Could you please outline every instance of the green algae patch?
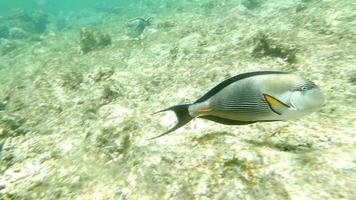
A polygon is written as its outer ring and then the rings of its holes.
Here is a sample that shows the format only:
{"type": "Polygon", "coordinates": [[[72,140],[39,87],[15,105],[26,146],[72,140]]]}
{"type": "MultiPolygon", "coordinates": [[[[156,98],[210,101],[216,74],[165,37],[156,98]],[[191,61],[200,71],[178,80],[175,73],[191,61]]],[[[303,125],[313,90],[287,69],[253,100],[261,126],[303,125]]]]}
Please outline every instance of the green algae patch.
{"type": "Polygon", "coordinates": [[[268,56],[273,57],[277,57],[282,59],[289,63],[293,63],[296,62],[296,54],[297,50],[295,46],[290,44],[284,44],[280,43],[275,39],[263,33],[259,33],[254,39],[253,44],[254,45],[252,53],[254,56],[259,57],[268,56]]]}

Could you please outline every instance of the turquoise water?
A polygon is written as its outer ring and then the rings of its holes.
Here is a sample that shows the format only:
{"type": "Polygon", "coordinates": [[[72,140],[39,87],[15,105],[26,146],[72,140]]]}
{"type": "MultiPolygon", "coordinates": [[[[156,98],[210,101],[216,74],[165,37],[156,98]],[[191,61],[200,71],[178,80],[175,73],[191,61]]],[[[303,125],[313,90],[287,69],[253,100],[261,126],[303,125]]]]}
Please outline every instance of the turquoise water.
{"type": "Polygon", "coordinates": [[[79,11],[85,9],[92,9],[96,7],[103,6],[108,6],[106,7],[115,6],[120,6],[125,5],[129,2],[135,2],[133,1],[116,0],[94,1],[77,0],[75,1],[65,0],[61,1],[51,0],[30,0],[26,1],[22,0],[3,0],[0,4],[1,5],[0,10],[0,14],[5,14],[9,13],[12,9],[23,9],[27,11],[41,10],[50,13],[57,13],[63,11],[79,11]]]}
{"type": "MultiPolygon", "coordinates": [[[[207,199],[222,200],[249,199],[285,200],[356,199],[356,141],[356,116],[354,111],[356,88],[356,6],[353,0],[161,0],[108,0],[104,1],[64,0],[0,0],[0,200],[45,199],[116,200],[207,199]],[[172,112],[152,114],[157,111],[177,104],[194,102],[215,85],[228,78],[247,72],[273,70],[292,73],[311,81],[308,87],[318,85],[325,96],[326,104],[318,110],[294,120],[267,122],[229,126],[199,118],[194,119],[177,130],[154,140],[148,139],[165,132],[176,123],[176,116],[172,112]]],[[[278,112],[284,112],[283,102],[271,106],[278,112]]]]}

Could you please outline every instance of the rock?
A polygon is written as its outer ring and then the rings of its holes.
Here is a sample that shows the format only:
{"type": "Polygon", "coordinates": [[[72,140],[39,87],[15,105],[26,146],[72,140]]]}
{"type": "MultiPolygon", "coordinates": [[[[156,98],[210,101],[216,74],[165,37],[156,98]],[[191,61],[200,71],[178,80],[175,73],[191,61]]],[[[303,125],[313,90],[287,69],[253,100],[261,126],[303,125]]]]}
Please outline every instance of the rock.
{"type": "Polygon", "coordinates": [[[61,82],[61,86],[65,87],[66,88],[73,89],[77,89],[83,81],[83,74],[78,70],[69,70],[60,74],[61,82]]]}
{"type": "Polygon", "coordinates": [[[1,122],[11,129],[11,130],[15,130],[20,127],[20,124],[16,121],[17,120],[11,117],[3,117],[1,120],[1,122]]]}
{"type": "Polygon", "coordinates": [[[242,0],[241,3],[244,6],[248,9],[252,10],[257,8],[261,6],[262,2],[261,0],[242,0]]]}
{"type": "Polygon", "coordinates": [[[43,12],[39,11],[35,11],[31,13],[28,13],[23,10],[19,9],[16,9],[11,12],[7,15],[3,17],[0,21],[3,26],[12,27],[16,27],[21,29],[29,33],[43,33],[46,29],[46,28],[50,21],[49,19],[49,15],[43,12]]]}
{"type": "MultiPolygon", "coordinates": [[[[4,127],[0,127],[0,138],[2,138],[6,137],[8,132],[4,127]]],[[[0,143],[0,152],[1,152],[3,145],[4,144],[0,143]]]]}
{"type": "Polygon", "coordinates": [[[117,89],[115,88],[109,84],[104,84],[102,87],[100,97],[99,97],[102,101],[106,102],[110,102],[111,101],[117,97],[121,95],[119,91],[115,90],[117,89]]]}
{"type": "Polygon", "coordinates": [[[89,52],[93,50],[96,50],[109,45],[111,44],[111,38],[108,34],[100,32],[100,31],[85,27],[82,27],[80,33],[80,51],[84,54],[89,52]]]}
{"type": "Polygon", "coordinates": [[[297,4],[295,9],[297,13],[307,9],[307,5],[304,3],[300,3],[298,4],[297,4]]]}
{"type": "Polygon", "coordinates": [[[49,19],[49,15],[41,11],[36,11],[31,14],[31,17],[34,24],[34,28],[35,32],[39,33],[43,33],[46,29],[46,28],[50,21],[49,19]]]}
{"type": "Polygon", "coordinates": [[[56,26],[57,30],[61,31],[64,30],[69,26],[68,21],[66,18],[58,18],[57,20],[56,18],[55,24],[55,28],[56,26]]]}
{"type": "Polygon", "coordinates": [[[13,10],[9,13],[9,14],[4,17],[7,19],[16,19],[22,21],[31,21],[31,18],[29,14],[22,9],[15,9],[13,10]]]}
{"type": "Polygon", "coordinates": [[[8,53],[9,53],[17,48],[17,47],[16,43],[10,40],[2,38],[0,38],[0,55],[4,55],[8,53]]]}
{"type": "Polygon", "coordinates": [[[176,24],[174,22],[170,21],[165,21],[161,22],[158,22],[156,26],[157,28],[165,30],[168,30],[176,26],[176,24]]]}
{"type": "Polygon", "coordinates": [[[288,62],[288,63],[292,63],[296,62],[296,49],[294,46],[287,44],[283,44],[276,39],[264,33],[259,33],[254,37],[253,42],[253,47],[252,52],[253,56],[258,57],[270,56],[271,57],[277,57],[282,59],[288,62]]]}
{"type": "Polygon", "coordinates": [[[351,71],[351,73],[349,75],[349,81],[353,84],[355,85],[356,83],[356,70],[355,70],[351,71]]]}
{"type": "Polygon", "coordinates": [[[9,29],[9,37],[15,39],[23,39],[28,37],[30,35],[27,32],[20,28],[16,27],[13,27],[9,29]]]}
{"type": "MultiPolygon", "coordinates": [[[[5,187],[5,182],[2,178],[1,176],[0,179],[0,190],[4,189],[5,187]]],[[[1,196],[0,195],[0,197],[1,197],[1,196]]]]}
{"type": "Polygon", "coordinates": [[[126,117],[132,113],[132,110],[129,109],[122,106],[123,105],[115,104],[110,104],[100,107],[100,109],[98,111],[98,115],[99,115],[101,119],[105,120],[105,122],[103,123],[106,127],[111,126],[117,126],[118,122],[119,124],[123,118],[126,117]]]}
{"type": "Polygon", "coordinates": [[[201,38],[201,35],[197,33],[193,33],[179,40],[178,48],[179,47],[183,49],[191,49],[198,46],[199,42],[201,38]]]}
{"type": "Polygon", "coordinates": [[[8,38],[9,36],[9,28],[6,26],[2,25],[1,27],[0,25],[0,38],[8,38]]]}
{"type": "Polygon", "coordinates": [[[99,68],[92,76],[92,78],[94,82],[98,82],[101,81],[106,80],[111,77],[114,72],[114,70],[112,68],[108,67],[102,67],[104,68],[99,68]]]}
{"type": "Polygon", "coordinates": [[[206,10],[206,11],[211,10],[218,6],[218,2],[216,1],[208,1],[208,2],[203,4],[202,7],[202,8],[206,10]]]}

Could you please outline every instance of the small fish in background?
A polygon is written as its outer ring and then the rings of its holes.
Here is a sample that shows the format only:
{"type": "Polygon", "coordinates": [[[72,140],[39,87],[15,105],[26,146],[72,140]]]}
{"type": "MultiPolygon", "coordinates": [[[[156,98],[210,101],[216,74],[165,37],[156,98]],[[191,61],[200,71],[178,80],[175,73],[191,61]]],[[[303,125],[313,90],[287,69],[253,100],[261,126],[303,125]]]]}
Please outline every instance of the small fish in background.
{"type": "Polygon", "coordinates": [[[180,104],[155,112],[174,111],[177,117],[178,122],[175,126],[162,134],[150,139],[154,139],[163,136],[183,126],[193,119],[197,117],[228,125],[243,125],[258,122],[280,121],[296,119],[320,109],[325,103],[325,98],[320,88],[311,81],[287,72],[275,71],[257,71],[255,72],[243,73],[225,80],[214,87],[204,95],[193,103],[189,104],[180,104]]]}
{"type": "Polygon", "coordinates": [[[136,38],[140,36],[143,32],[146,27],[150,25],[151,25],[151,18],[144,19],[142,18],[135,18],[137,19],[130,20],[126,25],[126,32],[128,36],[136,38]]]}

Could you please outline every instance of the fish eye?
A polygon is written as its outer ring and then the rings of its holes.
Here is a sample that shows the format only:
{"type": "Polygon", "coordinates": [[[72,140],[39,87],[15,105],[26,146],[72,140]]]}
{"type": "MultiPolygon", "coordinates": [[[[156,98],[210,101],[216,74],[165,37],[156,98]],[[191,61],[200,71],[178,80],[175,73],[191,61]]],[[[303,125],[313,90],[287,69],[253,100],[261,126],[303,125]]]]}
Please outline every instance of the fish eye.
{"type": "Polygon", "coordinates": [[[302,85],[298,87],[293,90],[296,91],[304,92],[310,89],[311,88],[306,85],[302,85]]]}
{"type": "Polygon", "coordinates": [[[299,89],[302,91],[304,91],[308,90],[308,87],[307,86],[303,86],[299,89]]]}

